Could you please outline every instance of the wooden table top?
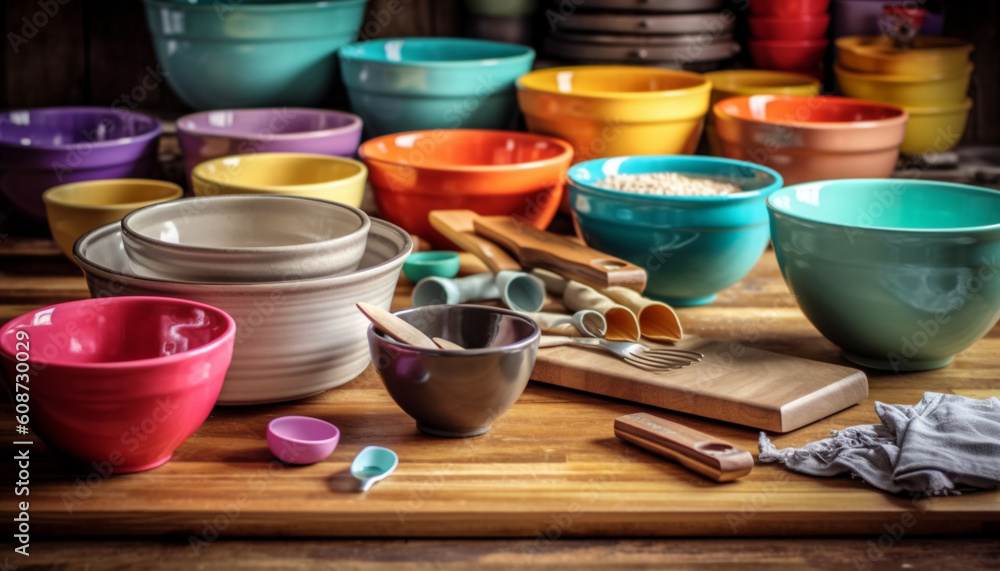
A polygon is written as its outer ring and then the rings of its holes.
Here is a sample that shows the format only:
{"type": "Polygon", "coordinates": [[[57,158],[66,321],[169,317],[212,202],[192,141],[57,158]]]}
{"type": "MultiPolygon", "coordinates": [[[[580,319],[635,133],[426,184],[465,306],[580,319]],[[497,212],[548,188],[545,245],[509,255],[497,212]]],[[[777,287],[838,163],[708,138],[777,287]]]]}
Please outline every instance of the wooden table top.
{"type": "MultiPolygon", "coordinates": [[[[614,438],[611,422],[620,415],[644,410],[721,437],[756,453],[756,430],[531,382],[520,400],[481,437],[453,440],[424,436],[390,398],[370,367],[357,380],[313,398],[285,404],[250,407],[219,407],[166,465],[148,472],[105,479],[67,462],[38,443],[31,452],[31,511],[32,565],[95,558],[127,566],[145,554],[160,557],[166,566],[184,567],[191,563],[224,567],[249,549],[261,564],[294,568],[335,561],[361,569],[401,558],[417,569],[439,563],[446,566],[621,566],[740,562],[794,566],[836,566],[960,560],[967,568],[1000,563],[1000,491],[923,500],[887,495],[849,477],[820,479],[796,474],[774,465],[758,465],[746,479],[719,485],[614,438]],[[268,420],[286,414],[318,416],[338,424],[344,435],[336,451],[324,463],[290,468],[273,460],[263,439],[268,420]],[[396,449],[402,461],[396,473],[365,495],[349,493],[348,464],[359,449],[373,443],[396,449]],[[101,537],[107,542],[55,539],[67,536],[101,537]],[[301,543],[262,540],[277,538],[313,538],[301,543]]],[[[708,306],[678,310],[688,332],[830,363],[849,364],[803,317],[780,277],[773,254],[769,250],[751,274],[708,306]]],[[[981,398],[1000,395],[1000,330],[995,329],[945,369],[917,374],[889,374],[869,371],[870,395],[864,403],[773,440],[779,447],[798,446],[826,437],[831,429],[876,422],[873,401],[914,404],[929,390],[981,398]]],[[[8,238],[0,242],[0,323],[39,306],[89,297],[80,272],[46,239],[8,238]]],[[[0,430],[13,435],[10,402],[3,403],[0,430]]],[[[407,305],[409,286],[400,284],[393,308],[407,305]]],[[[5,454],[5,472],[13,481],[13,464],[5,454]]]]}

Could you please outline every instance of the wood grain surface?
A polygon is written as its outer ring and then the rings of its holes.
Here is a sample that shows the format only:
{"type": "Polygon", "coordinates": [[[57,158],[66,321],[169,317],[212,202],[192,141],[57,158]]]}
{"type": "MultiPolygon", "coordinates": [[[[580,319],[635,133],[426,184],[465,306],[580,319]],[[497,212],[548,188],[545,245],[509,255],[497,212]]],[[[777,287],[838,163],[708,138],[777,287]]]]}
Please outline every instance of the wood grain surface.
{"type": "MultiPolygon", "coordinates": [[[[808,536],[859,535],[875,539],[902,525],[906,535],[997,533],[1000,529],[1000,491],[924,500],[883,494],[850,477],[821,479],[795,474],[773,465],[757,465],[749,476],[719,485],[662,458],[615,439],[612,422],[620,415],[646,411],[711,434],[745,449],[756,450],[756,430],[531,382],[521,399],[481,437],[456,440],[428,437],[392,402],[371,368],[354,381],[313,398],[280,405],[218,408],[166,465],[145,473],[104,478],[92,467],[70,464],[37,441],[31,451],[31,519],[33,536],[172,536],[196,543],[216,537],[516,537],[555,540],[581,537],[720,536],[808,536]],[[273,460],[263,440],[268,420],[288,413],[315,416],[334,422],[344,433],[339,448],[325,461],[311,466],[290,467],[273,460]],[[365,444],[387,445],[401,455],[398,471],[366,495],[350,493],[349,461],[365,444]]],[[[768,252],[752,274],[709,306],[679,310],[688,329],[694,333],[842,365],[838,350],[819,336],[799,312],[778,275],[773,255],[768,252]]],[[[913,404],[929,389],[983,398],[1000,394],[996,380],[1000,338],[996,329],[947,368],[915,375],[870,374],[871,395],[863,403],[791,433],[773,436],[778,447],[804,444],[828,436],[829,430],[876,421],[872,400],[913,404]]],[[[48,244],[10,238],[0,244],[0,322],[46,303],[86,297],[86,289],[77,269],[48,244]]],[[[9,402],[3,409],[0,433],[13,434],[9,402]]],[[[400,286],[393,306],[408,304],[408,286],[400,286]]],[[[14,464],[5,454],[3,481],[12,481],[14,464]]]]}

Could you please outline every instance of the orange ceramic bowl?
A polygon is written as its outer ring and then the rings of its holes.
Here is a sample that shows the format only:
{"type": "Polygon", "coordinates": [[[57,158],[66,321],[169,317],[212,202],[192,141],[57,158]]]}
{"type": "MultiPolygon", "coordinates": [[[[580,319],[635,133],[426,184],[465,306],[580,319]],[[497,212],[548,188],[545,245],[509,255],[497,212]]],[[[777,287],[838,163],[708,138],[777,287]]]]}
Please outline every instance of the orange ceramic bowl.
{"type": "Polygon", "coordinates": [[[517,217],[539,229],[545,229],[556,214],[563,194],[567,170],[574,154],[570,144],[560,139],[529,133],[493,130],[441,129],[392,134],[374,138],[361,145],[359,155],[369,168],[369,179],[381,217],[441,247],[447,247],[451,244],[433,229],[428,222],[428,212],[440,209],[470,209],[482,215],[509,215],[517,217]]]}
{"type": "Polygon", "coordinates": [[[712,108],[724,157],[755,162],[776,169],[785,180],[786,185],[818,180],[850,178],[881,178],[890,176],[894,169],[905,132],[908,115],[902,107],[869,101],[839,97],[812,96],[753,95],[729,98],[719,102],[712,108]]]}

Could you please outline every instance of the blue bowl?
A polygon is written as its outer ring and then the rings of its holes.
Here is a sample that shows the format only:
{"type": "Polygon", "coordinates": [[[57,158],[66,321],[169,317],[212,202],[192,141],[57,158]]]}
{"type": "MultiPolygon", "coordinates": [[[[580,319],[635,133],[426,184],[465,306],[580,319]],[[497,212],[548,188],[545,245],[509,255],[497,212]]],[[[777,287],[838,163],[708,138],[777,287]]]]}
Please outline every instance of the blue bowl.
{"type": "MultiPolygon", "coordinates": [[[[336,50],[354,40],[361,26],[366,2],[362,0],[302,1],[262,0],[144,0],[147,18],[162,73],[152,70],[148,83],[154,87],[164,79],[185,103],[198,110],[205,109],[290,106],[313,107],[327,100],[335,84],[337,72],[336,50]]],[[[144,78],[143,88],[151,89],[144,78]]]]}
{"type": "Polygon", "coordinates": [[[902,179],[850,179],[793,185],[772,194],[768,201],[773,243],[782,274],[804,314],[823,335],[843,349],[846,358],[861,365],[897,371],[934,369],[949,364],[957,353],[971,346],[993,327],[1000,316],[1000,195],[996,190],[956,184],[902,179]]]}
{"type": "Polygon", "coordinates": [[[367,135],[374,136],[407,131],[448,128],[504,129],[511,127],[516,111],[515,79],[531,70],[535,55],[535,51],[526,46],[472,39],[450,38],[393,38],[356,43],[339,49],[341,72],[352,110],[362,117],[367,135]]]}
{"type": "Polygon", "coordinates": [[[617,157],[583,162],[569,168],[570,203],[578,234],[593,248],[627,260],[647,270],[648,278],[645,295],[679,306],[703,305],[714,300],[718,292],[741,280],[754,266],[767,245],[769,237],[765,198],[783,185],[782,178],[776,171],[753,163],[713,157],[673,155],[617,157]],[[707,177],[737,185],[745,191],[721,196],[693,197],[636,194],[603,188],[595,185],[610,174],[639,174],[672,172],[695,177],[707,177]]]}

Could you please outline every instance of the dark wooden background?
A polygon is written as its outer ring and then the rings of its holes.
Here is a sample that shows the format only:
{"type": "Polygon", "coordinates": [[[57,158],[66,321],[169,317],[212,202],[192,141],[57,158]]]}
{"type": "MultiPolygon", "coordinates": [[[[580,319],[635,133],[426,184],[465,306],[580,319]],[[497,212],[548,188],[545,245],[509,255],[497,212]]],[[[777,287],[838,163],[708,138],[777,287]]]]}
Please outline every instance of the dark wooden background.
{"type": "MultiPolygon", "coordinates": [[[[27,43],[12,47],[10,33],[23,35],[24,18],[31,19],[41,8],[38,0],[1,0],[0,29],[5,30],[0,81],[0,108],[9,108],[77,104],[108,106],[139,84],[155,60],[141,0],[41,0],[59,5],[59,12],[48,20],[27,43]]],[[[1000,31],[1000,3],[995,0],[959,0],[944,2],[947,7],[945,34],[972,41],[976,47],[972,56],[976,66],[971,91],[975,103],[964,144],[1000,144],[1000,31]]],[[[379,36],[437,35],[442,36],[465,35],[469,19],[462,0],[400,0],[405,9],[380,28],[379,36]]],[[[185,106],[164,83],[149,93],[138,107],[169,116],[186,112],[185,106]]],[[[387,4],[389,0],[370,0],[367,12],[369,19],[387,4]]],[[[543,10],[547,7],[546,0],[541,0],[535,23],[540,30],[546,26],[543,10]]],[[[343,106],[343,97],[330,101],[331,106],[343,106]]],[[[577,5],[585,5],[585,0],[572,0],[577,5]]]]}

